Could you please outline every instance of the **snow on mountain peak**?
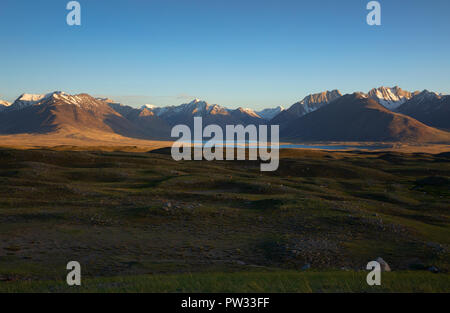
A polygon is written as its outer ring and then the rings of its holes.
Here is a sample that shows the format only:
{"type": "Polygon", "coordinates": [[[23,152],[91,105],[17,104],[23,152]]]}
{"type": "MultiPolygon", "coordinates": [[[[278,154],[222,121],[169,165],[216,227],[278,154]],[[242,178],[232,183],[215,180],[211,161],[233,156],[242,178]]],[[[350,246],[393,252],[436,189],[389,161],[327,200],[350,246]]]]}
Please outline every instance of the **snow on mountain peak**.
{"type": "Polygon", "coordinates": [[[144,109],[144,108],[152,110],[153,109],[157,108],[157,106],[152,104],[145,104],[141,107],[144,109]]]}
{"type": "Polygon", "coordinates": [[[254,110],[249,108],[245,108],[239,107],[238,110],[242,113],[246,114],[253,117],[261,118],[254,110]]]}
{"type": "Polygon", "coordinates": [[[13,110],[19,110],[29,106],[35,105],[36,104],[47,96],[46,94],[30,94],[24,93],[16,99],[12,105],[9,107],[13,110]]]}
{"type": "Polygon", "coordinates": [[[260,117],[266,120],[270,120],[283,111],[285,111],[285,108],[282,106],[278,106],[274,108],[269,108],[261,110],[256,112],[260,117]]]}
{"type": "Polygon", "coordinates": [[[52,101],[52,104],[59,105],[66,104],[70,104],[87,109],[92,109],[98,105],[98,100],[86,94],[71,95],[62,91],[55,91],[50,93],[44,94],[30,94],[24,93],[10,106],[10,110],[20,110],[30,106],[40,105],[52,101]]]}
{"type": "Polygon", "coordinates": [[[390,110],[394,110],[413,97],[413,93],[403,90],[397,86],[393,87],[386,87],[382,86],[382,87],[371,89],[368,94],[368,97],[373,99],[385,107],[390,110]]]}
{"type": "Polygon", "coordinates": [[[287,110],[292,113],[296,116],[300,117],[307,114],[317,110],[331,102],[341,97],[342,95],[339,90],[334,90],[330,91],[326,91],[319,93],[307,95],[302,101],[296,103],[287,110]]]}
{"type": "Polygon", "coordinates": [[[31,102],[38,101],[45,97],[45,95],[37,94],[29,94],[25,93],[21,95],[16,101],[29,101],[31,102]]]}
{"type": "Polygon", "coordinates": [[[0,100],[0,105],[5,106],[9,106],[12,104],[9,102],[4,100],[0,100]]]}
{"type": "Polygon", "coordinates": [[[201,100],[197,98],[194,99],[194,100],[187,104],[190,105],[196,105],[201,106],[199,105],[206,106],[209,104],[205,101],[201,100]]]}
{"type": "Polygon", "coordinates": [[[0,100],[0,112],[11,106],[11,103],[7,101],[3,100],[0,100]]]}

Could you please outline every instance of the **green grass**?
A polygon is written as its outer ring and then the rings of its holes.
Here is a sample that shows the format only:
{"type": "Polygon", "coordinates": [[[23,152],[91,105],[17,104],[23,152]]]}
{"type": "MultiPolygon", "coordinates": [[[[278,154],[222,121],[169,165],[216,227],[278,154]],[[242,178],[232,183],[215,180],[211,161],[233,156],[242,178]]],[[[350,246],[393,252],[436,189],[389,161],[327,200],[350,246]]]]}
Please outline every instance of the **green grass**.
{"type": "Polygon", "coordinates": [[[246,293],[302,293],[321,292],[325,293],[344,292],[414,292],[441,293],[450,291],[450,276],[446,274],[435,274],[424,272],[400,272],[382,273],[381,286],[369,286],[366,282],[366,272],[288,272],[252,272],[230,273],[187,274],[171,275],[147,275],[123,277],[88,279],[82,281],[82,286],[76,287],[68,287],[64,281],[56,282],[43,281],[39,282],[16,282],[0,283],[0,292],[91,292],[109,293],[113,292],[152,293],[229,293],[233,292],[246,293]]]}
{"type": "MultiPolygon", "coordinates": [[[[254,274],[244,274],[254,269],[271,268],[284,277],[294,274],[309,263],[314,273],[300,273],[299,280],[308,284],[291,287],[289,279],[280,279],[280,284],[301,291],[328,291],[325,280],[320,286],[319,276],[332,282],[334,276],[349,275],[344,281],[350,282],[369,261],[382,257],[395,272],[387,276],[405,275],[404,286],[398,286],[399,290],[422,288],[432,291],[434,282],[438,291],[450,288],[438,282],[447,274],[432,276],[426,273],[403,273],[421,264],[421,269],[436,265],[443,274],[450,271],[450,220],[448,183],[450,172],[450,161],[441,156],[375,152],[367,153],[282,150],[279,171],[271,173],[261,173],[258,162],[174,162],[169,155],[154,153],[67,151],[0,149],[0,278],[14,281],[1,286],[44,286],[46,281],[62,280],[67,262],[74,260],[81,262],[85,282],[124,280],[128,281],[133,291],[132,277],[151,277],[137,284],[158,284],[150,279],[172,279],[167,288],[171,288],[188,273],[204,284],[206,292],[218,288],[239,288],[231,283],[227,285],[208,283],[208,276],[223,275],[225,280],[254,274]],[[430,277],[429,285],[414,283],[421,277],[430,277]],[[344,267],[351,272],[331,272],[344,267]]],[[[250,278],[255,289],[267,288],[262,274],[261,280],[250,278]]],[[[347,290],[336,281],[329,291],[347,290]]],[[[351,283],[348,290],[366,290],[364,286],[351,283]]],[[[271,277],[277,273],[267,273],[271,277]]]]}

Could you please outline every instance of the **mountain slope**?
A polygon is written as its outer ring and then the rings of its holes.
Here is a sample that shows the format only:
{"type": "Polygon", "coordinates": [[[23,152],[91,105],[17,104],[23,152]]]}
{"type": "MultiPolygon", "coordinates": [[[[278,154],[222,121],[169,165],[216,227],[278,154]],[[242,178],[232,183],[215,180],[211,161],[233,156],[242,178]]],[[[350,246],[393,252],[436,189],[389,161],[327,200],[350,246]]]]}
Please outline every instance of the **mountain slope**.
{"type": "Polygon", "coordinates": [[[425,90],[399,107],[397,111],[400,113],[410,116],[430,126],[450,130],[450,96],[442,96],[435,93],[425,90]]]}
{"type": "Polygon", "coordinates": [[[153,139],[166,139],[170,137],[170,127],[164,120],[157,116],[149,109],[145,107],[138,109],[110,101],[108,105],[124,117],[131,123],[136,127],[153,139]]]}
{"type": "Polygon", "coordinates": [[[128,120],[111,108],[104,102],[96,99],[86,94],[70,95],[63,92],[56,92],[46,95],[40,95],[22,96],[12,105],[0,114],[0,134],[38,133],[40,134],[56,132],[66,134],[69,136],[89,136],[90,133],[102,133],[112,135],[120,135],[128,137],[143,138],[151,137],[150,134],[146,133],[134,125],[128,120]]]}
{"type": "Polygon", "coordinates": [[[301,101],[294,104],[287,110],[281,112],[271,120],[271,124],[279,124],[281,129],[283,129],[285,125],[294,120],[307,114],[315,111],[335,100],[341,97],[343,95],[337,90],[330,91],[326,91],[321,93],[313,94],[307,96],[301,101]]]}
{"type": "Polygon", "coordinates": [[[438,130],[423,124],[412,118],[404,115],[392,112],[379,104],[375,100],[367,98],[366,95],[356,93],[351,95],[347,95],[340,98],[326,106],[316,111],[295,120],[288,124],[288,127],[280,134],[284,139],[289,140],[312,141],[397,141],[430,142],[450,142],[450,133],[438,130]]]}

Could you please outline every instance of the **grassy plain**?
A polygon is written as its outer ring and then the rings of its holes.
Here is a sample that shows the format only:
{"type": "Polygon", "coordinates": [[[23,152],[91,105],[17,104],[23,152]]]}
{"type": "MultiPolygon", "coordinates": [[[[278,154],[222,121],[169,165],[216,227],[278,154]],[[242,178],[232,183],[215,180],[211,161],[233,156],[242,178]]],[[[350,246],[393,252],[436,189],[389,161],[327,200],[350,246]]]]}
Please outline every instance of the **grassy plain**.
{"type": "Polygon", "coordinates": [[[395,272],[386,275],[386,285],[374,291],[410,291],[449,292],[450,244],[449,208],[450,198],[450,152],[437,154],[389,152],[282,150],[279,170],[272,173],[260,173],[260,163],[255,161],[212,162],[200,161],[174,162],[166,149],[151,152],[95,151],[56,151],[52,149],[20,150],[5,148],[0,150],[0,291],[68,291],[64,286],[67,262],[74,260],[81,262],[85,291],[165,291],[174,292],[197,291],[267,291],[280,292],[369,291],[362,270],[369,261],[382,257],[395,272]],[[441,273],[433,274],[425,270],[431,266],[437,267],[441,273]]]}

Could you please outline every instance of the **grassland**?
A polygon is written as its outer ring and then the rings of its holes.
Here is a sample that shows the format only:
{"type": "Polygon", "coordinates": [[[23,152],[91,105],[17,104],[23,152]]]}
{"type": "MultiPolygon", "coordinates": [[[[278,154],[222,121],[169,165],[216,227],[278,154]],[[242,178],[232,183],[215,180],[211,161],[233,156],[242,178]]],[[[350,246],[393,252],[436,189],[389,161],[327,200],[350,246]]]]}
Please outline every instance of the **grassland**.
{"type": "Polygon", "coordinates": [[[356,292],[379,293],[385,292],[444,293],[450,290],[450,279],[448,274],[442,274],[438,275],[425,272],[397,272],[383,273],[380,286],[369,286],[366,282],[366,273],[349,271],[314,272],[274,271],[261,272],[209,273],[169,274],[129,276],[106,278],[90,278],[83,281],[81,287],[70,287],[63,281],[30,281],[0,284],[0,292],[17,293],[55,293],[113,293],[141,293],[145,292],[160,293],[293,293],[317,293],[356,292]]]}
{"type": "Polygon", "coordinates": [[[342,291],[368,291],[362,271],[369,260],[381,257],[388,262],[394,272],[386,275],[386,284],[377,291],[449,291],[449,253],[450,153],[439,154],[378,152],[337,152],[294,150],[282,150],[279,171],[272,173],[260,173],[259,162],[249,161],[217,162],[174,162],[164,149],[152,153],[0,149],[0,291],[64,291],[67,261],[77,260],[82,264],[85,291],[271,291],[275,292],[342,291]],[[425,271],[432,265],[441,272],[435,275],[425,271]],[[309,271],[302,271],[305,265],[310,265],[309,271]]]}

